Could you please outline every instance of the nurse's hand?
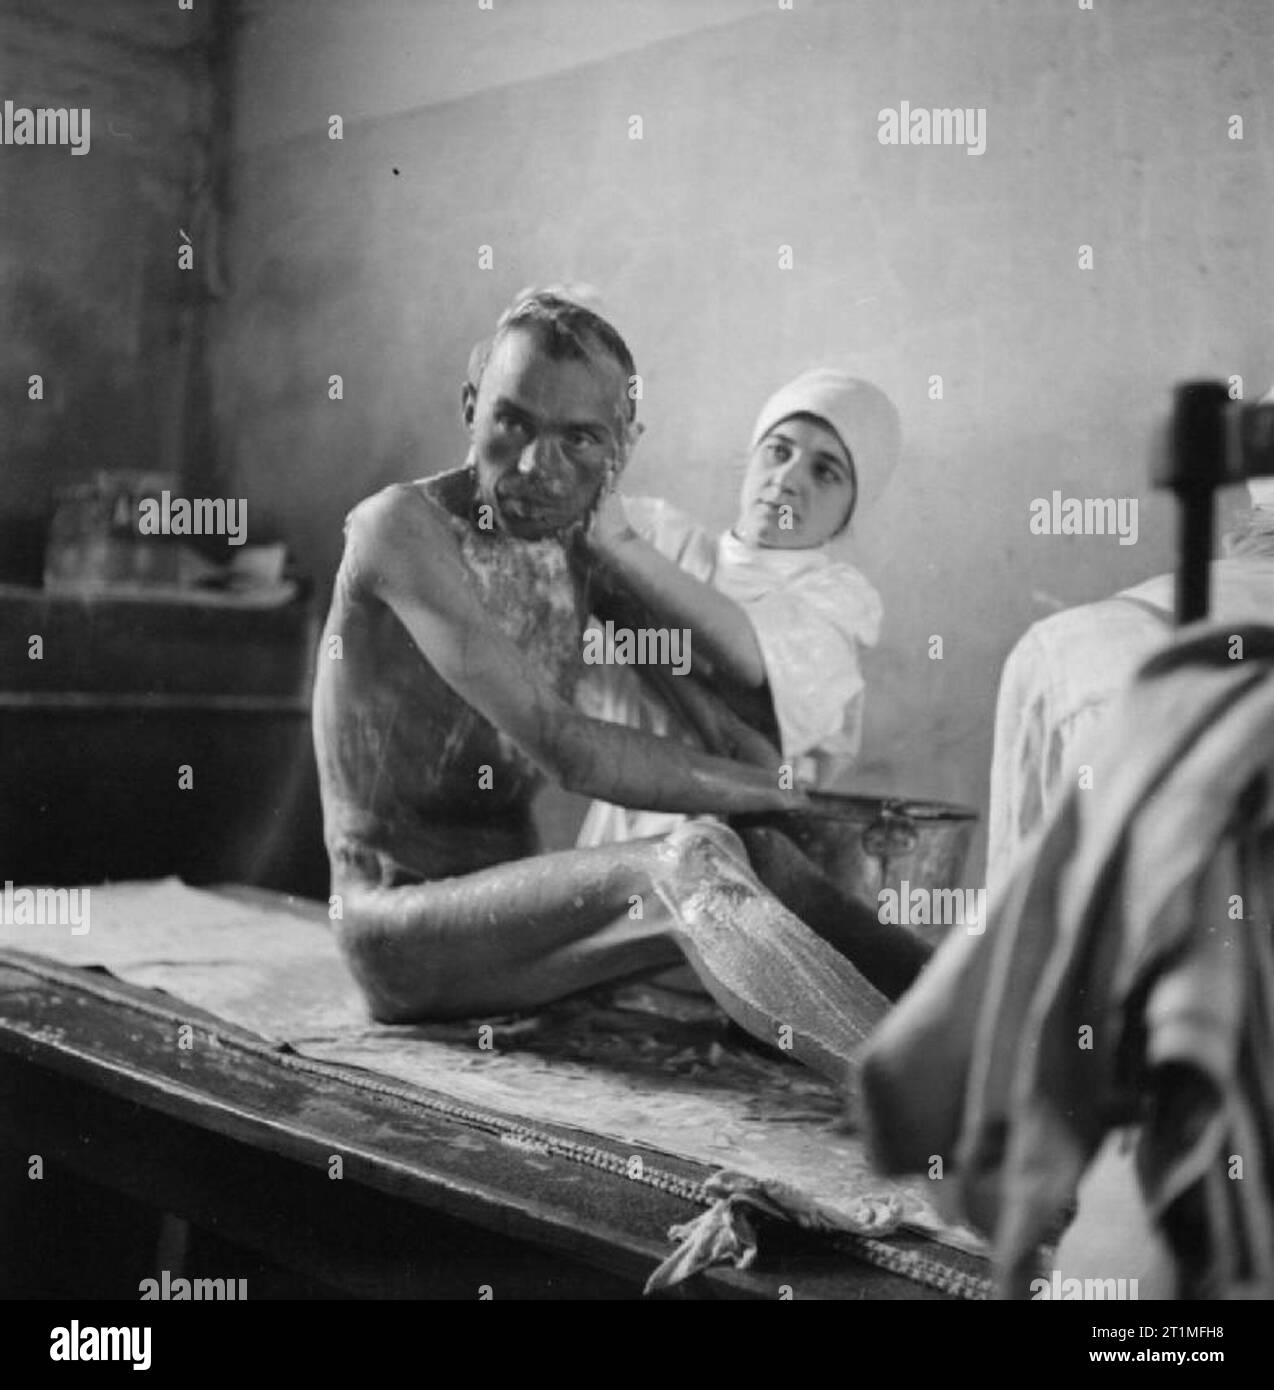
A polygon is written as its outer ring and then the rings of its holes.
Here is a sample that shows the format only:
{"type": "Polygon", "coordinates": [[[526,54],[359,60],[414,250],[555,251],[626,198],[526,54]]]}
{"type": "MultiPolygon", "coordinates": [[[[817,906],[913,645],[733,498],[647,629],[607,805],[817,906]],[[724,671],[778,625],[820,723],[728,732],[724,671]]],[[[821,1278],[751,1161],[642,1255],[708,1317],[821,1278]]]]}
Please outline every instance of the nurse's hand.
{"type": "Polygon", "coordinates": [[[617,489],[610,487],[604,491],[594,512],[588,529],[587,540],[591,547],[604,554],[609,554],[639,537],[628,519],[621,496],[617,489]]]}

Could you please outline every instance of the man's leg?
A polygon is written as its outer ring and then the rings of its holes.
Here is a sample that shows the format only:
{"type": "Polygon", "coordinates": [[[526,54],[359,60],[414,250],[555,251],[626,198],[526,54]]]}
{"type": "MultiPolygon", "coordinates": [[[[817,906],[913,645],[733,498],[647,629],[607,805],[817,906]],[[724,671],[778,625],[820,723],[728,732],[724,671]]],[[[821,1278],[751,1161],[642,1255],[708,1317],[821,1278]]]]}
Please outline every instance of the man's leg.
{"type": "Polygon", "coordinates": [[[756,875],[783,905],[848,960],[890,1000],[896,1000],[910,985],[931,956],[931,947],[903,926],[882,924],[871,908],[847,895],[810,860],[789,837],[776,827],[754,824],[737,827],[756,875]]]}
{"type": "Polygon", "coordinates": [[[388,1022],[471,1017],[479,1014],[531,1009],[601,983],[679,962],[684,958],[671,937],[668,911],[652,888],[652,874],[668,867],[657,840],[636,841],[543,854],[432,882],[386,887],[349,867],[335,866],[333,888],[345,901],[339,941],[377,1019],[388,1022]]]}
{"type": "Polygon", "coordinates": [[[765,888],[749,865],[745,848],[732,831],[715,821],[692,821],[672,831],[661,844],[665,865],[654,881],[674,920],[673,933],[702,982],[730,1017],[754,1036],[795,1056],[853,1095],[859,1049],[887,1011],[890,1002],[859,973],[850,960],[827,944],[765,888]]]}
{"type": "Polygon", "coordinates": [[[748,866],[744,847],[731,830],[713,821],[692,821],[665,837],[541,855],[438,881],[392,888],[338,878],[334,887],[345,895],[341,943],[376,1016],[386,1022],[454,1018],[534,1008],[573,992],[687,958],[731,1019],[765,1042],[776,1044],[840,1084],[851,1074],[858,1048],[888,1008],[888,1000],[764,888],[748,866]]]}
{"type": "MultiPolygon", "coordinates": [[[[805,855],[778,824],[767,823],[763,817],[735,818],[734,830],[744,841],[753,871],[786,908],[847,959],[892,1001],[908,988],[929,958],[932,949],[904,927],[881,924],[871,909],[846,894],[805,855]]],[[[699,679],[682,680],[662,674],[659,667],[643,673],[687,725],[696,731],[708,751],[768,766],[779,760],[778,749],[737,715],[720,693],[699,679]]]]}

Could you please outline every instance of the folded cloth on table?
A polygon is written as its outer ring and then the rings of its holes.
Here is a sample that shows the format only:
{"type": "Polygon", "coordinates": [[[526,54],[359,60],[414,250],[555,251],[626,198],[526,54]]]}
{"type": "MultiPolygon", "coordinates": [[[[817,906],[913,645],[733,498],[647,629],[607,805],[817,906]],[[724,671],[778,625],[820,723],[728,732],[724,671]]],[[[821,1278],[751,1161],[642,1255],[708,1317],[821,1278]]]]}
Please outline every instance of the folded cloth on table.
{"type": "Polygon", "coordinates": [[[1024,1295],[1038,1244],[1073,1200],[1079,1180],[1111,1128],[1139,1122],[1137,1165],[1143,1202],[1172,1248],[1183,1297],[1274,1296],[1274,966],[1268,905],[1274,847],[1274,627],[1191,628],[1144,666],[1105,729],[1104,786],[1072,787],[1046,831],[993,904],[985,935],[953,934],[866,1047],[863,1080],[875,1154],[886,1171],[918,1170],[944,1154],[957,1209],[993,1239],[1000,1294],[1024,1295]]]}
{"type": "Polygon", "coordinates": [[[757,1254],[757,1235],[752,1221],[759,1215],[790,1223],[804,1230],[880,1237],[896,1231],[903,1218],[903,1207],[895,1193],[858,1198],[847,1211],[824,1206],[778,1180],[762,1180],[728,1170],[717,1173],[704,1184],[704,1191],[715,1200],[709,1209],[690,1222],[671,1227],[668,1237],[679,1246],[651,1275],[643,1291],[648,1294],[674,1286],[712,1265],[729,1262],[741,1270],[750,1267],[757,1254]]]}

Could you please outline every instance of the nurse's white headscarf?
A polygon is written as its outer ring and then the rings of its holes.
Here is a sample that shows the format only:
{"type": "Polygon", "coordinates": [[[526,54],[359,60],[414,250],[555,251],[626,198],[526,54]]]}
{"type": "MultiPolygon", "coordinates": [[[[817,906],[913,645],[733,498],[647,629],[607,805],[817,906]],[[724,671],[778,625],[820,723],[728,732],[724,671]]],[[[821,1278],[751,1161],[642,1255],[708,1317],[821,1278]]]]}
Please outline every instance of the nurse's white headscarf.
{"type": "Polygon", "coordinates": [[[901,429],[898,414],[890,399],[875,385],[831,367],[816,367],[801,374],[768,398],[756,421],[751,440],[752,449],[782,420],[801,413],[820,417],[833,428],[852,457],[859,491],[854,516],[876,499],[898,461],[901,445],[901,429]]]}

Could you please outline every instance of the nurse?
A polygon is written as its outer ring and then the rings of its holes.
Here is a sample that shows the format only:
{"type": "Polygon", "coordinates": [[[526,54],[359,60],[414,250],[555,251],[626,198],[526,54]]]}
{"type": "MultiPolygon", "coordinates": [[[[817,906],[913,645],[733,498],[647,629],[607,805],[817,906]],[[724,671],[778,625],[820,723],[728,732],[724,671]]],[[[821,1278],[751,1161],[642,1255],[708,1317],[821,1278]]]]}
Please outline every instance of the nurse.
{"type": "MultiPolygon", "coordinates": [[[[660,624],[690,629],[695,675],[705,675],[735,710],[776,744],[797,781],[827,786],[844,782],[860,751],[865,688],[859,653],[879,638],[883,610],[878,592],[858,569],[834,555],[834,543],[878,493],[898,459],[901,435],[897,411],[879,388],[828,366],[802,373],[766,400],[754,427],[737,517],[731,529],[714,536],[662,499],[607,497],[589,534],[594,557],[660,624]]],[[[594,667],[583,698],[591,715],[655,733],[693,737],[687,724],[627,666],[594,667]]],[[[591,845],[665,832],[681,818],[593,802],[577,843],[591,845]]],[[[663,679],[663,692],[676,699],[676,678],[663,679]]]]}
{"type": "MultiPolygon", "coordinates": [[[[637,602],[634,619],[691,632],[692,672],[682,677],[649,667],[645,680],[630,666],[593,666],[576,699],[590,716],[700,746],[721,756],[771,765],[777,749],[796,784],[830,786],[844,781],[860,753],[864,692],[860,653],[878,640],[883,610],[878,593],[859,570],[835,556],[833,544],[879,492],[899,457],[901,433],[896,409],[879,388],[827,366],[804,372],[766,400],[755,425],[735,524],[715,536],[661,499],[603,499],[587,537],[593,561],[602,573],[594,587],[637,602]]],[[[904,927],[880,924],[874,909],[846,895],[807,858],[777,822],[753,821],[737,824],[751,867],[771,893],[892,999],[906,990],[928,960],[929,948],[904,927]]],[[[686,818],[674,813],[632,809],[598,800],[591,804],[576,842],[581,848],[669,834],[686,818]]]]}

